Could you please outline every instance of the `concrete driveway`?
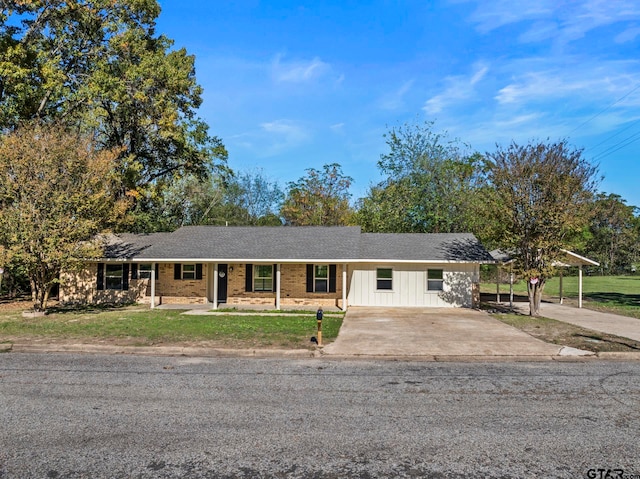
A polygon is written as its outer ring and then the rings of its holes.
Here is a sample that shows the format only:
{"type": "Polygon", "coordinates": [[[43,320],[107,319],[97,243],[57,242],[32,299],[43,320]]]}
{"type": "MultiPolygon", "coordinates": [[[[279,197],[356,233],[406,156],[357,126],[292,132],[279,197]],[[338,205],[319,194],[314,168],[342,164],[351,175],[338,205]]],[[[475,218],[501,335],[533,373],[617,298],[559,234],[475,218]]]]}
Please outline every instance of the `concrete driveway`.
{"type": "Polygon", "coordinates": [[[350,307],[346,315],[341,329],[336,341],[324,347],[323,352],[328,355],[345,356],[431,356],[435,358],[449,356],[541,356],[548,357],[558,355],[562,347],[544,342],[490,317],[486,312],[460,308],[406,308],[350,307]]]}

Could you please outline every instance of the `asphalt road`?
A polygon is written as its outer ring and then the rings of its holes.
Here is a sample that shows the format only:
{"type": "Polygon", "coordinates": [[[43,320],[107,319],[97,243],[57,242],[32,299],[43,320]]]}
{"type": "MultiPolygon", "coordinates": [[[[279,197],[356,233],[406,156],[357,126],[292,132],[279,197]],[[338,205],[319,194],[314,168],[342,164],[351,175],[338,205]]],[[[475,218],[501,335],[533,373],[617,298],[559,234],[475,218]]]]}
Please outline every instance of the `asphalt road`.
{"type": "Polygon", "coordinates": [[[640,478],[640,362],[442,363],[429,362],[248,359],[207,359],[159,357],[8,353],[0,355],[0,478],[331,478],[416,477],[446,478],[607,477],[597,469],[610,470],[608,477],[640,478]]]}

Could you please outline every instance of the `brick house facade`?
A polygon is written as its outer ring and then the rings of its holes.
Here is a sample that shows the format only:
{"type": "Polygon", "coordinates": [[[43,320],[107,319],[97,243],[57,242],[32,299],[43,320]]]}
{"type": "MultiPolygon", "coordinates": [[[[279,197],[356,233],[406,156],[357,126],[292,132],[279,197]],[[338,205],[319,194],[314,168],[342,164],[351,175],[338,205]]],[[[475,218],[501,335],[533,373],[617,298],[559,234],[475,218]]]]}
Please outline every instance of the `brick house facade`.
{"type": "Polygon", "coordinates": [[[414,306],[471,306],[475,304],[480,264],[494,261],[471,234],[363,234],[358,227],[182,227],[174,233],[110,236],[105,247],[105,256],[101,261],[89,263],[79,272],[66,272],[61,278],[61,299],[65,302],[133,302],[148,303],[153,307],[160,304],[211,304],[212,309],[221,305],[261,305],[278,309],[282,306],[338,307],[344,309],[349,305],[414,306]]]}

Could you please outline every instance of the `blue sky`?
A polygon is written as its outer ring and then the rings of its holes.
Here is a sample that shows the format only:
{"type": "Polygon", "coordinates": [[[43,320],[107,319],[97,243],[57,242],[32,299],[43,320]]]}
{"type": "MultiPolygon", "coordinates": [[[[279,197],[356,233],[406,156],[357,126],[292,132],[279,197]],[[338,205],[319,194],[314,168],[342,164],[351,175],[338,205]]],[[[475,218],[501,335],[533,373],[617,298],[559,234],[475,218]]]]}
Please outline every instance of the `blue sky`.
{"type": "Polygon", "coordinates": [[[370,184],[381,179],[376,163],[386,148],[383,135],[389,128],[407,122],[435,121],[435,130],[448,132],[482,153],[495,150],[495,144],[566,138],[572,145],[584,149],[585,158],[599,165],[603,180],[600,190],[621,195],[629,204],[640,206],[640,3],[636,0],[548,0],[324,1],[320,2],[160,0],[162,11],[156,29],[196,56],[197,80],[205,88],[200,115],[229,149],[229,165],[238,171],[259,168],[283,186],[303,176],[306,168],[321,168],[323,164],[337,162],[355,181],[352,189],[354,199],[365,194],[370,184]]]}

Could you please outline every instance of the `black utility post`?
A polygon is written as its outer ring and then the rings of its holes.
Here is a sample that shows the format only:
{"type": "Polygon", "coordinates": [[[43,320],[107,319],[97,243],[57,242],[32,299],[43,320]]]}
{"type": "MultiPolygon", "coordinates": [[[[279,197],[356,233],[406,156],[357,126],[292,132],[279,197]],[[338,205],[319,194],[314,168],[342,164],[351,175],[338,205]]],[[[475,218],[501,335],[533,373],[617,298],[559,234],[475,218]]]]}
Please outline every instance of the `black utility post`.
{"type": "Polygon", "coordinates": [[[317,322],[317,336],[318,346],[322,346],[322,327],[323,311],[321,307],[317,310],[316,316],[317,322]]]}

